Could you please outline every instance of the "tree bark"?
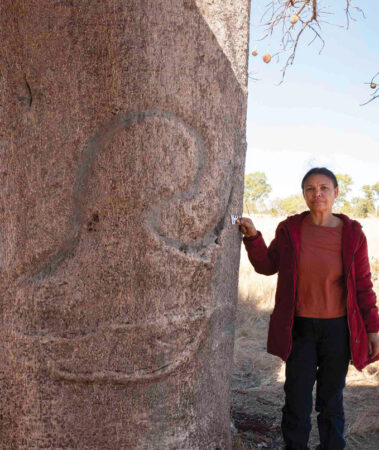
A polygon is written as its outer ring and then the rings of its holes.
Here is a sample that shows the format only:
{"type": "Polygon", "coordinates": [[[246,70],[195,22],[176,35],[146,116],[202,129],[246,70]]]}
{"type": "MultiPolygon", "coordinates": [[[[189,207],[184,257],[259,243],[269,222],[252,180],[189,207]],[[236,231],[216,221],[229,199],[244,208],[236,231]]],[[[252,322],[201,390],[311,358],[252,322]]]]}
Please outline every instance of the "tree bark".
{"type": "Polygon", "coordinates": [[[0,279],[2,320],[0,326],[0,447],[4,449],[54,448],[97,449],[186,449],[231,448],[228,379],[231,372],[240,242],[239,230],[229,222],[229,213],[241,214],[244,171],[249,0],[3,0],[0,7],[1,17],[0,234],[0,279]]]}

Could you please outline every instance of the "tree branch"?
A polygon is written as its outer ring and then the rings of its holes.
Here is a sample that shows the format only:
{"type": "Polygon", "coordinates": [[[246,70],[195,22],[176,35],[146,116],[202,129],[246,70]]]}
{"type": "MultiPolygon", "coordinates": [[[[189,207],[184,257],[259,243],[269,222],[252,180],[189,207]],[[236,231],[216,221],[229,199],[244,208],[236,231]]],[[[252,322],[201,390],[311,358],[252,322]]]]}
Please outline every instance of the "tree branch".
{"type": "MultiPolygon", "coordinates": [[[[260,41],[271,40],[273,36],[279,34],[280,38],[280,49],[274,54],[279,58],[282,53],[290,52],[289,53],[282,69],[282,77],[279,85],[283,82],[288,67],[293,64],[298,47],[307,31],[313,34],[308,46],[318,40],[321,42],[321,48],[319,52],[320,54],[325,46],[325,42],[321,34],[321,23],[331,24],[329,21],[323,20],[324,16],[330,16],[332,12],[321,7],[318,0],[271,0],[266,6],[264,13],[262,15],[260,22],[264,28],[263,36],[256,41],[260,41]]],[[[352,9],[364,15],[363,11],[359,8],[353,5],[353,0],[345,0],[345,13],[347,21],[346,28],[349,28],[350,21],[355,19],[352,13],[352,9]]]]}
{"type": "Polygon", "coordinates": [[[376,81],[375,83],[375,79],[379,74],[379,72],[378,71],[372,78],[370,82],[366,82],[365,84],[369,84],[371,89],[374,89],[374,91],[371,95],[371,98],[367,101],[366,102],[361,104],[360,106],[362,106],[366,105],[374,100],[379,97],[379,86],[378,88],[376,81]]]}

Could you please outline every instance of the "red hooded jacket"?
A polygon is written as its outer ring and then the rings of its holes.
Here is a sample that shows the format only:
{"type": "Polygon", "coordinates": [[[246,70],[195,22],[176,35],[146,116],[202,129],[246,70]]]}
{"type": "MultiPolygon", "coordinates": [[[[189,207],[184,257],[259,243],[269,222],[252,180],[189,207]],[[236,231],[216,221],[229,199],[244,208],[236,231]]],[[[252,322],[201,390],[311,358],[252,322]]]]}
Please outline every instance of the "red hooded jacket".
{"type": "MultiPolygon", "coordinates": [[[[268,352],[280,357],[286,362],[290,354],[292,346],[292,330],[294,318],[298,272],[300,245],[301,221],[311,212],[307,211],[300,214],[294,215],[279,223],[275,236],[268,249],[260,231],[256,236],[243,239],[250,261],[257,272],[266,275],[271,275],[278,272],[278,277],[275,301],[275,306],[270,318],[267,347],[268,352]]],[[[379,355],[373,359],[368,358],[368,332],[377,332],[379,328],[379,317],[376,305],[376,296],[372,285],[366,238],[362,230],[360,223],[343,214],[334,214],[344,221],[342,237],[342,255],[347,297],[347,315],[350,334],[350,346],[352,363],[358,370],[362,370],[366,365],[379,359],[379,355]]]]}

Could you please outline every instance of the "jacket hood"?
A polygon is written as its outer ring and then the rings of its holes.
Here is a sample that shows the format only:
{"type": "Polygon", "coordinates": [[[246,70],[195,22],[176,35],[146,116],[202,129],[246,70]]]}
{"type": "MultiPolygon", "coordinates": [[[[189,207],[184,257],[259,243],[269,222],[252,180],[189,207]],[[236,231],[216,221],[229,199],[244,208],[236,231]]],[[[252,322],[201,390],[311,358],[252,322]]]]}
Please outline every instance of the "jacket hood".
{"type": "MultiPolygon", "coordinates": [[[[352,237],[359,234],[362,227],[360,223],[354,219],[350,219],[347,215],[338,213],[332,213],[336,216],[343,220],[344,224],[344,233],[348,232],[352,234],[352,237]]],[[[306,216],[310,214],[310,211],[304,211],[304,212],[287,217],[281,224],[286,225],[291,232],[295,231],[296,228],[301,226],[302,221],[306,216]]]]}

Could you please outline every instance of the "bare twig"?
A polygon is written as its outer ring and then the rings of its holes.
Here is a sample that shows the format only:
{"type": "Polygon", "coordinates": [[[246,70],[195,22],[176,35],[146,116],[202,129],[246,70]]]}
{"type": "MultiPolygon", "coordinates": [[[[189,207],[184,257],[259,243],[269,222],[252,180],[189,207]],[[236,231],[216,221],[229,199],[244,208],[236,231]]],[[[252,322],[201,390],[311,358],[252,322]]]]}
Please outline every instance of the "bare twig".
{"type": "MultiPolygon", "coordinates": [[[[256,41],[262,41],[269,40],[278,35],[280,40],[280,50],[274,54],[279,56],[283,53],[287,53],[288,56],[282,69],[282,77],[279,85],[283,82],[288,67],[293,64],[299,44],[304,36],[311,32],[312,36],[308,46],[318,40],[321,42],[320,54],[325,46],[325,42],[321,34],[321,23],[343,27],[340,25],[334,24],[324,19],[334,13],[328,9],[321,7],[318,0],[271,0],[266,6],[266,8],[261,17],[261,24],[264,29],[263,36],[256,41]]],[[[349,28],[350,21],[355,19],[352,13],[353,9],[364,16],[363,10],[353,5],[353,0],[345,0],[345,13],[347,21],[346,28],[349,28]]]]}
{"type": "Polygon", "coordinates": [[[255,75],[255,73],[248,72],[248,78],[253,81],[255,82],[260,80],[258,79],[260,78],[257,78],[253,75],[255,75]]]}
{"type": "Polygon", "coordinates": [[[346,0],[345,12],[347,23],[346,28],[348,29],[350,24],[350,20],[355,21],[357,20],[352,16],[351,11],[353,9],[362,14],[363,18],[365,18],[365,16],[364,12],[361,8],[352,5],[352,1],[350,0],[346,0]]]}
{"type": "Polygon", "coordinates": [[[378,77],[379,73],[378,71],[372,78],[370,82],[363,83],[365,84],[369,84],[372,90],[373,88],[374,90],[375,91],[371,94],[371,98],[369,100],[359,106],[363,106],[366,105],[374,100],[379,97],[379,87],[375,81],[376,77],[378,77]]]}

